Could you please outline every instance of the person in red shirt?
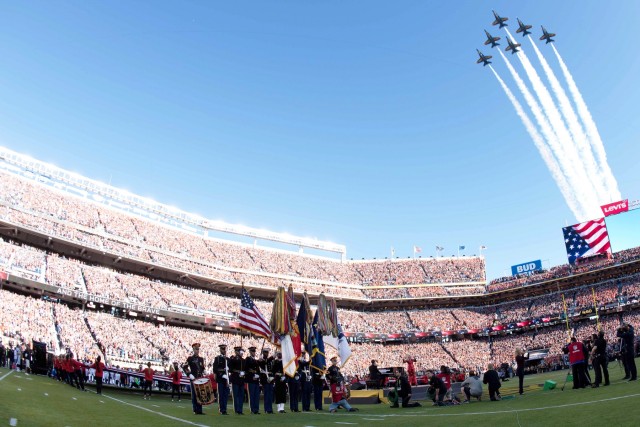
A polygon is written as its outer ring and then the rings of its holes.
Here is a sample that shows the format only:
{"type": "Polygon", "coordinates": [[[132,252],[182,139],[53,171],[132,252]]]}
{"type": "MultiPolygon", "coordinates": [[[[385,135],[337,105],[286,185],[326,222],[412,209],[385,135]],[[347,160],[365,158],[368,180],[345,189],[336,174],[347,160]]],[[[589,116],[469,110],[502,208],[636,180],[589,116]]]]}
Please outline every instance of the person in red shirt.
{"type": "Polygon", "coordinates": [[[410,385],[415,386],[417,386],[417,378],[416,374],[415,367],[416,358],[407,357],[407,358],[403,360],[403,363],[407,363],[407,372],[408,378],[410,385]]]}
{"type": "Polygon", "coordinates": [[[104,372],[105,365],[101,361],[101,356],[97,356],[95,362],[88,367],[95,369],[96,390],[97,394],[101,395],[102,389],[102,384],[104,372]]]}
{"type": "Polygon", "coordinates": [[[182,373],[178,366],[178,362],[174,362],[173,366],[173,370],[170,375],[172,382],[172,390],[171,395],[172,403],[174,400],[174,395],[177,395],[178,401],[179,403],[181,400],[181,385],[182,373]]]}
{"type": "Polygon", "coordinates": [[[143,399],[150,399],[151,395],[151,391],[153,380],[154,371],[151,367],[151,362],[147,362],[147,367],[142,370],[142,372],[144,375],[143,390],[144,394],[143,399]]]}
{"type": "Polygon", "coordinates": [[[85,374],[84,370],[85,368],[84,364],[72,358],[71,359],[72,368],[74,371],[76,379],[77,387],[83,391],[85,391],[85,374]]]}
{"type": "Polygon", "coordinates": [[[583,342],[577,341],[576,337],[572,337],[570,343],[565,347],[564,352],[569,354],[569,361],[572,369],[573,381],[573,389],[584,388],[588,385],[588,381],[585,370],[586,366],[584,352],[583,342]]]}
{"type": "Polygon", "coordinates": [[[332,402],[329,409],[330,413],[335,413],[339,407],[343,407],[350,412],[354,412],[358,410],[350,406],[346,399],[346,395],[347,391],[343,380],[342,379],[338,381],[331,384],[331,390],[332,402]]]}

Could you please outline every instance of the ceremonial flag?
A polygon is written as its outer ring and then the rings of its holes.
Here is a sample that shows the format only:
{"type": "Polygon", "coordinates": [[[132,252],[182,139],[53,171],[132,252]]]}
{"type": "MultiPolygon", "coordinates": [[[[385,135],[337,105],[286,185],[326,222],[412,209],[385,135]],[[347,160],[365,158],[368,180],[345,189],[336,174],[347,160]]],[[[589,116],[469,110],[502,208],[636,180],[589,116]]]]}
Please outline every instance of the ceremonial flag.
{"type": "Polygon", "coordinates": [[[414,244],[413,250],[414,254],[417,253],[421,253],[422,251],[421,247],[415,246],[414,244]]]}
{"type": "Polygon", "coordinates": [[[340,324],[338,324],[338,336],[336,337],[329,335],[323,337],[325,343],[331,346],[338,351],[338,355],[340,359],[340,367],[344,366],[350,358],[352,353],[347,339],[340,324]]]}
{"type": "Polygon", "coordinates": [[[444,249],[444,247],[438,246],[436,246],[436,251],[443,251],[444,249]]]}
{"type": "Polygon", "coordinates": [[[296,367],[297,368],[299,358],[302,353],[301,346],[302,345],[300,331],[296,321],[296,307],[294,295],[292,285],[289,285],[287,296],[287,302],[289,309],[289,316],[291,324],[289,335],[290,335],[295,355],[295,359],[296,367]]]}
{"type": "Polygon", "coordinates": [[[241,302],[241,306],[239,318],[239,324],[241,328],[271,341],[272,332],[266,320],[256,305],[255,305],[247,291],[243,287],[242,291],[241,302]]]}
{"type": "Polygon", "coordinates": [[[460,245],[459,248],[459,250],[465,250],[465,246],[464,245],[460,245]]]}
{"type": "Polygon", "coordinates": [[[313,332],[316,341],[317,349],[311,360],[311,367],[323,373],[323,375],[326,371],[326,361],[324,343],[323,339],[323,335],[317,328],[319,317],[318,310],[316,310],[312,325],[313,332]]]}
{"type": "Polygon", "coordinates": [[[563,228],[565,242],[568,260],[570,264],[574,264],[579,258],[584,258],[603,253],[611,253],[609,238],[604,218],[599,218],[601,219],[588,221],[563,228]]]}
{"type": "Polygon", "coordinates": [[[296,355],[290,334],[291,330],[290,308],[284,287],[279,287],[277,291],[272,312],[272,316],[270,324],[272,330],[280,340],[280,344],[283,360],[283,372],[287,375],[291,377],[295,376],[296,366],[296,355]]]}
{"type": "Polygon", "coordinates": [[[301,341],[305,344],[305,348],[311,357],[313,357],[317,351],[317,347],[311,314],[310,304],[306,291],[303,296],[303,300],[300,306],[297,318],[297,325],[300,333],[301,341]]]}

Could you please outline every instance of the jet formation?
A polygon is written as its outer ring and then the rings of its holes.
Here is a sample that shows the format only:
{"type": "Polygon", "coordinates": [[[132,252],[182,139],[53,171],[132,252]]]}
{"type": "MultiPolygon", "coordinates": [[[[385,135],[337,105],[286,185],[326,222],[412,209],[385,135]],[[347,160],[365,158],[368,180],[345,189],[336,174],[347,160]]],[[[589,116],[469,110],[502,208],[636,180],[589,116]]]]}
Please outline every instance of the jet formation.
{"type": "MultiPolygon", "coordinates": [[[[532,33],[531,32],[532,25],[525,24],[517,17],[518,27],[515,33],[522,33],[523,38],[532,33]]],[[[495,19],[492,23],[493,26],[499,26],[500,29],[507,26],[508,17],[501,17],[494,9],[493,14],[495,19]]],[[[487,39],[484,43],[485,46],[489,45],[493,48],[501,44],[497,42],[502,37],[494,37],[486,30],[484,29],[487,39]]],[[[511,51],[512,54],[519,52],[518,48],[522,45],[514,41],[507,37],[505,37],[508,45],[505,49],[506,52],[511,51]]],[[[551,38],[556,36],[556,34],[548,32],[542,25],[541,27],[543,33],[539,40],[544,40],[547,44],[556,41],[551,38]]],[[[485,55],[476,49],[480,58],[476,61],[479,65],[481,63],[485,66],[491,63],[488,59],[493,57],[489,55],[485,55]]]]}

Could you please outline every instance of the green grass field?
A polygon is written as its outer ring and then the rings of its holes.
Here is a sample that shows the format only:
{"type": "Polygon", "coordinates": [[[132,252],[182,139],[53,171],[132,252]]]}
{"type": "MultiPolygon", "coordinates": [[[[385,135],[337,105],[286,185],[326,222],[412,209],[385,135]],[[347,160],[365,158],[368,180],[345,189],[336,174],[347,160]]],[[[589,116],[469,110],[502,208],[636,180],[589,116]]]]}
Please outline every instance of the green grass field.
{"type": "Polygon", "coordinates": [[[617,363],[610,364],[611,386],[592,389],[572,390],[569,383],[564,392],[560,390],[565,378],[567,371],[525,377],[525,396],[513,396],[518,382],[511,381],[505,382],[502,389],[502,395],[514,397],[497,402],[490,402],[487,397],[480,402],[449,407],[433,407],[427,401],[422,408],[392,409],[383,404],[359,406],[360,412],[331,414],[326,412],[219,416],[214,406],[205,407],[206,416],[197,416],[192,414],[190,401],[172,402],[168,396],[160,395],[144,401],[139,392],[132,392],[105,390],[102,396],[89,392],[82,392],[48,378],[0,369],[0,426],[12,425],[25,426],[151,426],[155,427],[188,425],[209,426],[224,424],[230,426],[260,425],[323,426],[333,425],[404,426],[442,425],[447,426],[579,426],[604,425],[608,427],[640,425],[640,383],[620,381],[623,375],[617,363]],[[558,382],[558,389],[544,392],[540,386],[547,378],[558,382]]]}

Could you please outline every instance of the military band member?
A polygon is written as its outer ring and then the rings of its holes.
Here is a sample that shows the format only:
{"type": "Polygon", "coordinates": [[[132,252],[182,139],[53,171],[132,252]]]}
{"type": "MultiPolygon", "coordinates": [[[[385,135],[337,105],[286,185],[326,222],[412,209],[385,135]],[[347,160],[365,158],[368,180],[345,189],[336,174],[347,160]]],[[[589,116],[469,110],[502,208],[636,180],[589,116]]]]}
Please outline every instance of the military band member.
{"type": "Polygon", "coordinates": [[[276,358],[273,363],[272,368],[272,372],[274,376],[275,387],[275,401],[277,405],[278,413],[285,413],[284,408],[286,401],[287,387],[286,380],[286,376],[283,371],[283,366],[282,355],[281,351],[276,353],[276,358]]]}
{"type": "Polygon", "coordinates": [[[239,415],[243,415],[244,391],[244,385],[246,381],[246,362],[243,356],[245,351],[240,346],[234,347],[235,355],[229,358],[229,368],[231,372],[230,377],[230,381],[232,385],[233,400],[235,413],[239,415]]]}
{"type": "Polygon", "coordinates": [[[222,415],[227,415],[227,405],[229,393],[229,360],[226,354],[227,346],[224,344],[219,345],[220,354],[214,359],[213,368],[216,378],[219,406],[219,410],[222,415]]]}
{"type": "Polygon", "coordinates": [[[258,361],[260,372],[260,382],[262,386],[264,395],[264,411],[268,414],[273,414],[273,408],[272,408],[274,393],[274,377],[272,371],[272,367],[274,358],[269,356],[269,349],[262,349],[262,358],[258,361]]]}
{"type": "Polygon", "coordinates": [[[200,343],[192,343],[193,354],[187,358],[186,362],[183,366],[183,370],[190,380],[192,404],[194,414],[203,414],[202,405],[197,402],[193,381],[197,378],[203,377],[205,367],[204,360],[199,354],[200,348],[200,343]]]}
{"type": "Polygon", "coordinates": [[[252,414],[259,414],[260,392],[260,385],[259,364],[256,355],[256,347],[254,346],[249,347],[249,355],[246,359],[246,381],[248,385],[249,399],[250,409],[252,414]]]}
{"type": "Polygon", "coordinates": [[[331,363],[331,365],[328,369],[326,376],[330,383],[331,384],[337,383],[337,382],[341,381],[342,374],[340,373],[340,369],[337,364],[339,359],[335,356],[330,359],[331,363]]]}
{"type": "Polygon", "coordinates": [[[305,412],[310,412],[310,405],[312,386],[311,382],[312,378],[310,368],[310,362],[306,358],[306,352],[302,354],[298,367],[298,371],[300,376],[301,391],[302,411],[305,412]]]}

